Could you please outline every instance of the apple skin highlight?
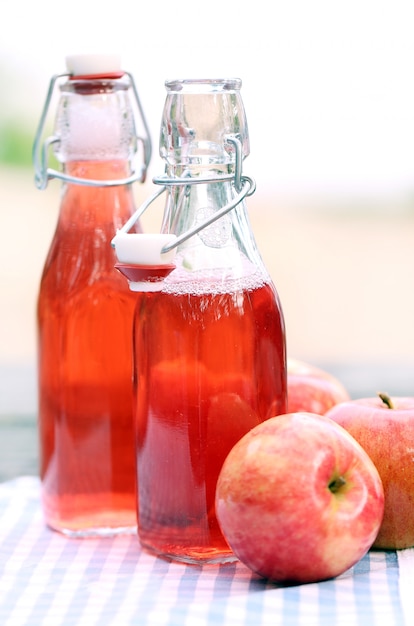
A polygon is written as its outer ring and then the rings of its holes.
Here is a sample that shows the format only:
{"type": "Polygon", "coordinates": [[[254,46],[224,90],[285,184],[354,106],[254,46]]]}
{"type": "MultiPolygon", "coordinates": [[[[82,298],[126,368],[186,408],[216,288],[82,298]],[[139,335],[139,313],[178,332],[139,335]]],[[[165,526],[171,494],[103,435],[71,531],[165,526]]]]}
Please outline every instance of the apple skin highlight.
{"type": "Polygon", "coordinates": [[[363,557],[373,544],[381,524],[384,507],[384,495],[380,476],[367,454],[347,432],[330,419],[318,415],[300,412],[272,418],[254,428],[236,444],[224,462],[218,481],[216,493],[216,512],[223,534],[236,555],[245,565],[262,577],[279,583],[308,583],[332,578],[347,570],[363,557]]]}

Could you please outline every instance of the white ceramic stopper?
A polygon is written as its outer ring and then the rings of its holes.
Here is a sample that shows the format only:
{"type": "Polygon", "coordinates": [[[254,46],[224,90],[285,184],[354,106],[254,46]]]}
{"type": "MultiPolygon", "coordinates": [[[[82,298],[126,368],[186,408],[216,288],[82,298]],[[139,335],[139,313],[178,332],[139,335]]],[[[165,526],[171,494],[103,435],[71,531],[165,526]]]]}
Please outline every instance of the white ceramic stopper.
{"type": "Polygon", "coordinates": [[[71,75],[76,76],[101,75],[122,72],[121,61],[121,56],[114,54],[75,54],[66,57],[66,64],[67,70],[71,75]]]}
{"type": "Polygon", "coordinates": [[[127,233],[118,231],[112,242],[114,246],[118,261],[125,264],[148,266],[158,266],[171,264],[176,254],[176,247],[169,252],[163,253],[161,251],[164,246],[176,240],[176,235],[171,234],[149,233],[127,233]]]}

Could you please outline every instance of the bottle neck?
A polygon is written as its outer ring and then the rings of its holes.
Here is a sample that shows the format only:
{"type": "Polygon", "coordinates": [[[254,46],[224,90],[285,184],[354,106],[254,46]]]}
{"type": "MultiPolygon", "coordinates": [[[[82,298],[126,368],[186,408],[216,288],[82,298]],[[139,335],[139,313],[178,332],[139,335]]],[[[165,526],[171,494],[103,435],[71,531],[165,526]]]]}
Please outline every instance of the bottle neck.
{"type": "Polygon", "coordinates": [[[196,271],[201,280],[211,277],[216,285],[255,274],[261,274],[262,278],[268,278],[250,227],[245,204],[240,195],[242,183],[242,161],[249,153],[249,145],[247,123],[240,94],[241,81],[237,79],[179,80],[166,83],[167,94],[162,117],[160,140],[160,153],[166,165],[167,199],[162,231],[180,236],[176,260],[178,270],[165,280],[197,280],[196,271]]]}
{"type": "Polygon", "coordinates": [[[99,185],[99,181],[106,182],[127,179],[131,173],[135,144],[135,127],[128,86],[120,80],[100,79],[99,80],[69,81],[63,86],[56,119],[55,134],[59,140],[56,144],[55,154],[62,165],[64,174],[75,179],[94,181],[94,184],[81,184],[65,181],[61,205],[60,224],[70,228],[76,224],[77,231],[94,232],[94,240],[103,234],[106,241],[127,220],[135,209],[131,185],[126,184],[112,185],[99,185]]]}
{"type": "Polygon", "coordinates": [[[133,160],[137,150],[134,117],[128,86],[119,80],[92,80],[90,81],[69,81],[61,87],[62,93],[58,107],[54,133],[58,141],[54,143],[56,157],[63,164],[73,161],[92,161],[133,160]]]}
{"type": "MultiPolygon", "coordinates": [[[[44,107],[36,134],[33,149],[33,158],[35,170],[35,183],[38,189],[45,189],[49,180],[55,178],[69,182],[81,183],[81,180],[70,180],[67,174],[58,169],[48,167],[48,152],[51,145],[58,161],[63,164],[73,160],[128,158],[131,163],[131,174],[126,182],[144,182],[151,156],[151,142],[148,128],[132,75],[121,71],[80,76],[77,72],[60,87],[61,94],[57,109],[53,137],[44,138],[45,124],[54,89],[67,74],[52,76],[44,107]],[[133,113],[133,101],[136,102],[138,116],[133,113]],[[142,132],[137,136],[136,123],[142,132]]],[[[78,70],[80,65],[85,68],[83,59],[78,60],[73,57],[70,61],[78,70]]],[[[95,57],[89,67],[95,66],[95,57]]]]}

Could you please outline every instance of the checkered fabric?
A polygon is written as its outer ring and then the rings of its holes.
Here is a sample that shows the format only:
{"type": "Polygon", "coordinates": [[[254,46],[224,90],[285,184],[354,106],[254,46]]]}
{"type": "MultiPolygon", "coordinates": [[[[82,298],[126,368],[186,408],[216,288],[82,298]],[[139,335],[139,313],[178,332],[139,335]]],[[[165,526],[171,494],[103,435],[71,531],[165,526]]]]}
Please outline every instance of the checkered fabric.
{"type": "Polygon", "coordinates": [[[414,551],[386,552],[371,552],[353,568],[336,579],[316,584],[289,586],[278,586],[259,579],[240,563],[217,566],[194,566],[169,562],[155,557],[142,550],[136,536],[131,535],[94,539],[69,539],[46,528],[42,517],[39,480],[34,477],[23,477],[0,484],[0,625],[5,626],[122,626],[126,625],[149,626],[201,626],[208,625],[233,626],[359,626],[411,626],[414,622],[414,551]]]}

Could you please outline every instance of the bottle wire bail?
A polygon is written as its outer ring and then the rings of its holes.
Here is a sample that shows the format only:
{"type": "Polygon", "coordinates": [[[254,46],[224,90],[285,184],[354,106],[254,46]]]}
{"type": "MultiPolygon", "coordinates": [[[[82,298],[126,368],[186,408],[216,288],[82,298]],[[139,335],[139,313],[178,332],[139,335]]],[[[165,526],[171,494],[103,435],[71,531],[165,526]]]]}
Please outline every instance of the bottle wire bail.
{"type": "Polygon", "coordinates": [[[47,137],[43,140],[43,136],[50,105],[57,82],[62,79],[71,77],[70,73],[55,74],[51,79],[35,136],[32,153],[32,157],[35,173],[35,185],[40,190],[44,190],[50,180],[55,178],[67,182],[89,186],[108,187],[131,184],[135,182],[145,182],[146,176],[152,153],[152,147],[149,129],[133,76],[130,72],[123,71],[122,75],[128,78],[143,127],[143,136],[136,136],[137,142],[143,145],[143,163],[139,169],[126,178],[111,180],[98,180],[75,177],[58,170],[48,167],[48,156],[50,146],[60,142],[59,136],[55,135],[47,137]]]}
{"type": "MultiPolygon", "coordinates": [[[[253,178],[246,176],[242,174],[242,165],[243,159],[241,142],[237,137],[229,136],[225,141],[233,145],[235,149],[235,164],[234,173],[227,174],[208,177],[202,177],[192,178],[190,174],[179,177],[169,177],[165,175],[152,178],[153,183],[162,187],[142,204],[122,227],[116,232],[121,233],[127,233],[134,225],[148,208],[160,195],[166,191],[168,187],[179,186],[187,187],[196,184],[200,184],[220,182],[233,181],[237,194],[230,202],[217,211],[203,222],[195,226],[176,238],[171,242],[163,246],[161,253],[165,253],[169,252],[219,219],[235,207],[247,197],[253,195],[256,189],[256,184],[253,178]]],[[[115,248],[115,236],[110,244],[115,248]]]]}

